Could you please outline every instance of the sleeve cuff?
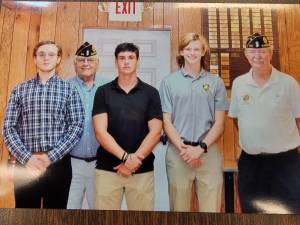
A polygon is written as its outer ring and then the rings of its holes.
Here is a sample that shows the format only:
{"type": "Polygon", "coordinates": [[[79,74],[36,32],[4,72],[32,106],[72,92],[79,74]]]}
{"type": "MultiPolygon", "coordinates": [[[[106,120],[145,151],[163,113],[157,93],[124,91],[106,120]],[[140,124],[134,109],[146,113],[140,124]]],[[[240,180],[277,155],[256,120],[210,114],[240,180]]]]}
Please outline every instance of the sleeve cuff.
{"type": "Polygon", "coordinates": [[[26,165],[30,158],[31,158],[32,154],[31,152],[25,152],[27,153],[23,153],[19,159],[17,158],[20,163],[24,165],[26,165]]]}
{"type": "Polygon", "coordinates": [[[57,155],[52,151],[54,150],[52,150],[48,152],[48,157],[49,159],[52,163],[57,161],[59,159],[55,156],[57,155]]]}

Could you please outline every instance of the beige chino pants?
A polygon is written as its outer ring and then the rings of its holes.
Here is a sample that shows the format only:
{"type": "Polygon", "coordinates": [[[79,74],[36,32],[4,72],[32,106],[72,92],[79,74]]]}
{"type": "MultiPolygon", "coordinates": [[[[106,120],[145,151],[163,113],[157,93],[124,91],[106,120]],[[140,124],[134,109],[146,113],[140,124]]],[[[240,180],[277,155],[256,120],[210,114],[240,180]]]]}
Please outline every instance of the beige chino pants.
{"type": "Polygon", "coordinates": [[[200,167],[194,169],[189,167],[181,158],[177,149],[173,145],[169,143],[166,155],[166,164],[168,180],[168,184],[170,203],[170,211],[191,211],[192,184],[195,180],[196,192],[198,198],[199,210],[201,212],[219,212],[221,207],[221,199],[223,179],[222,164],[222,157],[215,144],[208,149],[208,153],[202,155],[203,162],[200,167]]]}
{"type": "Polygon", "coordinates": [[[121,176],[114,172],[96,169],[95,176],[95,209],[106,210],[120,210],[123,196],[125,194],[127,205],[128,210],[135,210],[152,211],[154,208],[154,171],[144,173],[136,174],[129,177],[125,177],[121,176]]]}

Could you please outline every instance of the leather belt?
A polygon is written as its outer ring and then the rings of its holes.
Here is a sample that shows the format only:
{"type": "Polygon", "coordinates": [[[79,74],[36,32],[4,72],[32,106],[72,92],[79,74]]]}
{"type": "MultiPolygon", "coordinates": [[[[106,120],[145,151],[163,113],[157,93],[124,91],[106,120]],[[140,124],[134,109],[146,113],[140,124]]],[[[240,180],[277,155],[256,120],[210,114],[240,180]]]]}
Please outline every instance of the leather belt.
{"type": "Polygon", "coordinates": [[[184,140],[183,141],[183,142],[185,145],[196,146],[200,145],[200,144],[199,140],[198,142],[195,142],[184,140]]]}
{"type": "Polygon", "coordinates": [[[85,158],[71,155],[71,157],[76,159],[83,160],[87,162],[91,162],[97,159],[97,157],[93,157],[85,158]]]}

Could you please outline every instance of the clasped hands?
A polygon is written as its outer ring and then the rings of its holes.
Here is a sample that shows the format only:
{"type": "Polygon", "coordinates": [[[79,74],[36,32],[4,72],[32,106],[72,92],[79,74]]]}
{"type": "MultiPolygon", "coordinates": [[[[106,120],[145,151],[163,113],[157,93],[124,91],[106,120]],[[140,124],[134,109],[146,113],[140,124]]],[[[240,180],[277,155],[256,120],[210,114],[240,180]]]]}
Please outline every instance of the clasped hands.
{"type": "Polygon", "coordinates": [[[46,152],[41,153],[41,152],[37,153],[33,153],[31,157],[28,162],[27,161],[26,167],[31,175],[35,177],[37,177],[39,176],[46,171],[47,167],[51,164],[51,162],[46,152]]]}
{"type": "Polygon", "coordinates": [[[142,164],[142,161],[144,158],[145,157],[137,153],[131,153],[130,155],[129,153],[127,160],[118,165],[119,166],[114,167],[114,170],[116,170],[118,175],[125,176],[123,177],[128,177],[132,175],[142,164]]]}
{"type": "Polygon", "coordinates": [[[201,156],[204,152],[204,148],[203,150],[199,145],[197,146],[186,145],[183,143],[181,143],[180,148],[180,155],[183,160],[187,163],[189,167],[193,168],[197,168],[198,167],[202,164],[202,160],[201,156]]]}

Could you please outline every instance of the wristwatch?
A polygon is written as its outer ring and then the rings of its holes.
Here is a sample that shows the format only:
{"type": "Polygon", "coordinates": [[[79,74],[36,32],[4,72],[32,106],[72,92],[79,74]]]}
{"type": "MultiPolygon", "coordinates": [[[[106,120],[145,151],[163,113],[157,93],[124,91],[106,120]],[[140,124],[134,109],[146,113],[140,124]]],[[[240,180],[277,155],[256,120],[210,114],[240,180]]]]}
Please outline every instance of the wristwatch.
{"type": "Polygon", "coordinates": [[[201,141],[200,140],[199,145],[204,151],[204,153],[205,153],[209,152],[207,150],[208,148],[206,143],[201,141]]]}

